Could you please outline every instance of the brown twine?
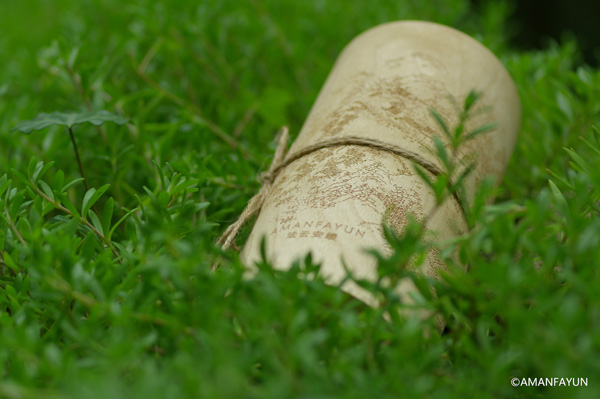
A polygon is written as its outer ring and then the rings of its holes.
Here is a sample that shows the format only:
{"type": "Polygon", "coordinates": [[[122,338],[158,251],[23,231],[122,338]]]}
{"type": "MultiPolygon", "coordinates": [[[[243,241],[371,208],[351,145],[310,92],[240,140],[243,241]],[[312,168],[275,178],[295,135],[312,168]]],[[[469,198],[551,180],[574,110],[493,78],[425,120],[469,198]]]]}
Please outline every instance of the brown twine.
{"type": "MultiPolygon", "coordinates": [[[[288,127],[283,127],[278,134],[276,153],[268,170],[260,175],[259,180],[261,187],[257,194],[250,199],[246,207],[236,221],[227,228],[221,237],[216,242],[224,250],[231,247],[240,229],[249,219],[260,211],[264,202],[272,188],[275,179],[283,169],[293,162],[309,154],[322,149],[349,145],[362,146],[392,153],[415,162],[436,176],[444,173],[439,167],[418,154],[400,147],[369,138],[349,136],[327,140],[303,148],[292,154],[287,153],[287,145],[289,134],[288,127]]],[[[463,202],[459,196],[455,193],[456,199],[464,212],[463,202]]]]}
{"type": "Polygon", "coordinates": [[[283,127],[278,134],[276,151],[272,162],[268,171],[261,174],[259,180],[261,187],[257,194],[250,199],[247,206],[242,212],[237,221],[230,225],[225,231],[221,237],[217,240],[217,244],[221,246],[223,250],[228,249],[232,244],[240,229],[244,223],[260,210],[265,199],[270,191],[275,178],[279,172],[287,154],[287,145],[289,134],[288,127],[283,127]]]}

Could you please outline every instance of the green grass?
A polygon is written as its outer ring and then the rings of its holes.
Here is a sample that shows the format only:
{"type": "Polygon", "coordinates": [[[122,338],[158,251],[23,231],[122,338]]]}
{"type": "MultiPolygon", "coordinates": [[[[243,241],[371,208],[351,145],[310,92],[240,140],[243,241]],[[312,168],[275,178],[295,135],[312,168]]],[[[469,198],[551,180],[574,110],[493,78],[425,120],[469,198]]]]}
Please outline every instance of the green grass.
{"type": "Polygon", "coordinates": [[[600,397],[600,133],[594,134],[593,125],[600,126],[600,71],[580,64],[577,44],[569,40],[540,51],[513,51],[505,27],[511,7],[495,2],[476,10],[466,1],[294,1],[256,0],[245,2],[204,1],[28,0],[0,2],[0,357],[0,398],[311,398],[414,397],[425,398],[600,397]],[[419,258],[426,249],[413,229],[404,236],[388,234],[395,254],[380,261],[380,278],[411,278],[423,287],[421,307],[447,318],[445,334],[431,333],[435,319],[401,318],[402,299],[379,284],[360,283],[385,300],[381,309],[368,308],[323,283],[310,259],[288,272],[275,272],[265,264],[253,280],[243,278],[243,268],[234,252],[224,253],[219,271],[210,272],[219,251],[213,242],[258,189],[257,172],[266,170],[274,150],[274,134],[285,123],[296,135],[338,53],[351,38],[375,24],[398,19],[422,19],[444,23],[473,35],[496,53],[514,77],[523,105],[523,124],[511,163],[499,189],[483,186],[469,215],[473,229],[450,245],[469,268],[467,273],[448,260],[449,273],[438,281],[427,281],[401,267],[409,257],[419,258]],[[82,213],[86,194],[68,132],[60,126],[24,135],[10,129],[42,112],[82,112],[103,109],[129,118],[129,124],[79,125],[73,128],[90,188],[110,186],[94,205],[82,213]],[[589,379],[589,387],[511,387],[512,377],[581,377],[589,379]],[[427,295],[429,284],[436,286],[437,298],[427,295]],[[484,205],[490,195],[497,196],[494,205],[484,205]]]}

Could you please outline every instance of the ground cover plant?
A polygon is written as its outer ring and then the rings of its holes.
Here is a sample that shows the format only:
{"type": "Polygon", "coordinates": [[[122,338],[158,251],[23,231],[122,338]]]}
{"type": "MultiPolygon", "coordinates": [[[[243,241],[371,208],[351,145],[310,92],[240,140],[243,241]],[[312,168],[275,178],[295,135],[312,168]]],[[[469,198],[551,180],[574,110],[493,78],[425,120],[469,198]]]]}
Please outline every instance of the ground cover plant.
{"type": "MultiPolygon", "coordinates": [[[[477,8],[462,0],[421,2],[295,1],[254,0],[246,2],[32,0],[0,3],[0,247],[0,398],[306,398],[415,397],[438,398],[487,397],[600,397],[600,205],[600,112],[600,71],[581,63],[577,43],[567,38],[537,51],[515,50],[509,39],[510,3],[485,1],[477,8]],[[275,272],[265,262],[253,280],[246,279],[235,251],[221,252],[213,243],[258,189],[257,173],[268,168],[277,130],[284,124],[296,135],[337,55],[350,38],[376,24],[398,19],[421,19],[444,23],[471,34],[497,54],[516,81],[523,108],[523,121],[518,143],[500,188],[483,185],[469,212],[470,232],[443,246],[450,272],[437,281],[424,280],[403,266],[427,251],[418,223],[402,234],[387,232],[394,254],[380,258],[380,279],[412,278],[422,290],[419,306],[447,319],[444,334],[431,333],[436,319],[400,318],[397,311],[407,305],[383,284],[360,282],[384,300],[381,308],[368,308],[324,284],[309,256],[288,272],[275,272]],[[41,113],[71,113],[84,122],[103,110],[112,117],[69,127],[53,125],[24,134],[13,128],[41,113]],[[511,378],[588,378],[588,387],[512,387],[511,378]],[[428,295],[430,283],[436,286],[437,296],[428,295]],[[454,261],[470,266],[466,273],[454,261]],[[211,270],[219,256],[220,269],[211,270]]],[[[71,124],[76,120],[63,116],[57,123],[71,124]]],[[[452,187],[440,185],[441,197],[452,187]]]]}

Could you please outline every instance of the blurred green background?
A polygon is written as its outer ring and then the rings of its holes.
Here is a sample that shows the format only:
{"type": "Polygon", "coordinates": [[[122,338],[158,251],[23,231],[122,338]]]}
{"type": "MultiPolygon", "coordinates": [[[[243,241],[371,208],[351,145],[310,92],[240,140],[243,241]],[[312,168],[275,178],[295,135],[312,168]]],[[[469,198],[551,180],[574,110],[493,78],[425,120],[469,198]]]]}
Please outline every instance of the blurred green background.
{"type": "MultiPolygon", "coordinates": [[[[6,0],[0,2],[0,192],[0,313],[0,398],[301,398],[424,397],[429,398],[598,397],[600,370],[600,217],[600,140],[591,127],[600,125],[600,71],[594,66],[597,44],[582,23],[593,13],[582,5],[565,10],[548,2],[533,8],[532,2],[446,0],[420,1],[252,0],[248,1],[148,0],[6,0]],[[247,280],[235,252],[220,253],[213,242],[259,188],[257,173],[266,170],[273,154],[275,133],[284,124],[296,136],[339,52],[355,35],[379,23],[416,18],[445,24],[468,33],[490,48],[507,67],[519,90],[523,111],[522,125],[515,151],[499,190],[484,187],[472,213],[475,229],[451,244],[470,273],[459,270],[435,285],[439,296],[432,297],[425,283],[421,307],[447,318],[444,334],[424,334],[434,320],[386,318],[404,305],[385,286],[364,284],[385,299],[386,309],[365,308],[314,276],[317,268],[311,265],[276,274],[264,264],[254,280],[247,280]],[[26,135],[10,131],[19,121],[34,118],[39,112],[104,110],[128,117],[128,125],[77,126],[74,130],[91,187],[111,186],[96,206],[102,210],[115,206],[105,223],[120,225],[106,245],[85,226],[41,197],[30,183],[38,162],[55,162],[43,180],[54,188],[80,177],[69,137],[64,128],[49,128],[26,135]],[[588,377],[589,389],[512,388],[508,382],[513,377],[588,377]],[[169,183],[186,179],[191,190],[174,190],[169,183]],[[210,273],[216,255],[223,255],[222,268],[210,273]],[[497,203],[486,206],[486,197],[494,193],[497,203]],[[587,17],[572,17],[580,9],[587,17]],[[115,260],[108,245],[121,256],[115,260]]],[[[394,264],[410,250],[422,258],[424,251],[418,241],[392,240],[393,255],[381,262],[394,277],[417,278],[394,264]]],[[[64,192],[77,208],[84,200],[85,190],[79,182],[64,192]]]]}

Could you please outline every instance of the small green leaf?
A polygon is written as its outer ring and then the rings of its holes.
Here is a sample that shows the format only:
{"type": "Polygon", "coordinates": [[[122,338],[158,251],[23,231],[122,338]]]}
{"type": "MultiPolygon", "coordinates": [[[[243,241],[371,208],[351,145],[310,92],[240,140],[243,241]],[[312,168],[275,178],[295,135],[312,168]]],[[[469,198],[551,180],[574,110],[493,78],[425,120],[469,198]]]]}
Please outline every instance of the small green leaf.
{"type": "Polygon", "coordinates": [[[564,196],[560,190],[552,180],[548,180],[551,190],[555,198],[561,206],[565,208],[566,209],[568,209],[568,204],[564,196]]]}
{"type": "Polygon", "coordinates": [[[427,300],[431,300],[433,298],[431,288],[431,283],[427,277],[418,274],[413,272],[408,272],[407,274],[414,284],[422,296],[423,295],[427,300]]]}
{"type": "Polygon", "coordinates": [[[144,190],[152,200],[156,200],[156,198],[153,193],[148,187],[144,186],[142,187],[144,190]]]}
{"type": "Polygon", "coordinates": [[[590,164],[580,156],[573,150],[568,148],[564,148],[564,149],[580,168],[587,173],[591,173],[590,164]]]}
{"type": "Polygon", "coordinates": [[[157,197],[158,203],[161,208],[167,208],[170,200],[170,197],[168,193],[163,191],[161,191],[158,195],[157,197]]]}
{"type": "Polygon", "coordinates": [[[136,207],[126,213],[118,222],[114,224],[110,230],[108,236],[106,237],[108,241],[109,240],[111,239],[112,235],[118,226],[124,221],[132,214],[140,208],[136,207]]]}
{"type": "Polygon", "coordinates": [[[438,176],[437,177],[432,188],[433,188],[436,198],[437,204],[440,204],[444,201],[445,197],[446,190],[448,187],[449,180],[447,175],[446,174],[442,174],[438,176]]]}
{"type": "Polygon", "coordinates": [[[100,232],[102,236],[104,236],[104,232],[103,227],[98,217],[94,211],[93,210],[89,210],[88,216],[91,221],[93,226],[100,232]]]}
{"type": "Polygon", "coordinates": [[[454,183],[451,187],[451,192],[453,193],[461,189],[466,178],[471,174],[475,167],[475,163],[470,163],[461,173],[454,183]]]}
{"type": "Polygon", "coordinates": [[[155,160],[152,160],[152,162],[155,166],[159,174],[161,185],[162,183],[162,189],[165,190],[167,186],[165,182],[165,177],[161,167],[160,166],[155,160]]]}
{"type": "Polygon", "coordinates": [[[30,160],[28,167],[28,172],[27,174],[28,180],[32,180],[33,175],[35,172],[37,168],[41,168],[43,166],[43,162],[38,162],[36,157],[32,157],[30,160]]]}
{"type": "Polygon", "coordinates": [[[103,231],[110,231],[110,228],[113,214],[114,210],[114,202],[115,204],[113,197],[110,197],[106,202],[104,206],[104,208],[102,212],[102,223],[103,231]]]}
{"type": "Polygon", "coordinates": [[[87,215],[87,211],[91,208],[91,204],[89,207],[88,204],[93,196],[96,192],[96,188],[90,188],[85,194],[82,203],[82,210],[81,214],[84,219],[87,215]]]}
{"type": "Polygon", "coordinates": [[[5,265],[13,271],[15,272],[19,272],[19,267],[17,266],[8,252],[4,252],[3,254],[4,260],[5,265]]]}
{"type": "Polygon", "coordinates": [[[465,136],[464,141],[465,142],[470,140],[481,134],[488,132],[495,129],[498,126],[494,123],[489,123],[491,124],[486,124],[481,126],[470,132],[465,136]]]}
{"type": "Polygon", "coordinates": [[[98,189],[92,188],[87,191],[82,202],[82,212],[81,214],[84,219],[91,208],[98,200],[108,189],[110,186],[110,184],[106,184],[98,189]]]}
{"type": "Polygon", "coordinates": [[[64,192],[70,187],[75,184],[84,180],[83,178],[78,178],[68,183],[62,188],[62,192],[64,192]]]}
{"type": "Polygon", "coordinates": [[[19,122],[11,131],[17,130],[23,133],[28,134],[35,130],[40,130],[50,126],[64,126],[70,128],[77,124],[90,123],[96,126],[100,126],[106,122],[113,122],[119,124],[123,124],[127,123],[128,119],[116,114],[103,110],[95,111],[76,113],[64,113],[60,112],[46,113],[42,113],[32,120],[24,121],[19,122]]]}
{"type": "Polygon", "coordinates": [[[0,198],[4,193],[10,186],[12,182],[12,180],[8,179],[6,174],[0,178],[0,198]]]}
{"type": "Polygon", "coordinates": [[[55,191],[56,196],[60,199],[61,203],[71,212],[74,217],[79,217],[79,213],[73,204],[67,196],[63,193],[61,193],[57,191],[55,191]]]}
{"type": "Polygon", "coordinates": [[[62,170],[58,170],[55,174],[53,180],[52,186],[55,190],[63,192],[64,177],[64,173],[62,170]]]}
{"type": "Polygon", "coordinates": [[[556,102],[559,108],[564,115],[570,120],[573,118],[573,112],[570,105],[569,101],[565,95],[560,92],[559,91],[556,95],[556,102]]]}
{"type": "Polygon", "coordinates": [[[31,183],[22,173],[15,169],[11,169],[11,173],[19,180],[24,184],[29,187],[33,189],[34,189],[33,185],[31,183]]]}
{"type": "Polygon", "coordinates": [[[44,165],[42,162],[38,163],[38,166],[34,172],[32,178],[34,184],[37,184],[39,180],[43,178],[43,177],[54,164],[54,161],[52,161],[44,165]]]}
{"type": "Polygon", "coordinates": [[[451,134],[449,129],[444,119],[435,109],[431,108],[430,107],[430,112],[448,138],[451,138],[451,134]]]}
{"type": "Polygon", "coordinates": [[[584,138],[580,136],[579,138],[583,141],[586,146],[596,153],[597,156],[600,156],[600,149],[584,138]]]}
{"type": "MultiPolygon", "coordinates": [[[[42,212],[42,216],[44,216],[55,209],[55,207],[54,203],[49,202],[45,202],[43,206],[42,212]]],[[[54,199],[53,202],[56,202],[54,199]]]]}
{"type": "Polygon", "coordinates": [[[23,205],[25,198],[25,191],[23,190],[18,192],[13,196],[11,200],[9,212],[12,218],[14,218],[18,217],[21,212],[21,206],[23,205]]]}
{"type": "Polygon", "coordinates": [[[447,151],[444,144],[441,139],[437,136],[433,136],[434,143],[436,148],[437,156],[442,162],[446,168],[446,170],[450,170],[451,166],[447,151]]]}
{"type": "Polygon", "coordinates": [[[183,177],[181,174],[177,173],[175,173],[172,177],[170,182],[166,190],[166,192],[170,195],[171,195],[175,194],[174,189],[175,186],[180,182],[183,177]]]}
{"type": "Polygon", "coordinates": [[[171,190],[170,194],[173,195],[177,195],[184,192],[185,190],[193,188],[193,186],[197,185],[199,181],[196,179],[192,179],[188,180],[184,178],[173,188],[171,190]]]}
{"type": "Polygon", "coordinates": [[[424,180],[427,185],[433,189],[434,189],[434,184],[431,179],[428,175],[426,171],[419,165],[418,164],[414,164],[415,171],[419,174],[420,177],[424,180]]]}
{"type": "Polygon", "coordinates": [[[198,212],[206,208],[210,205],[210,202],[202,202],[200,203],[196,203],[194,207],[194,212],[198,212]]]}
{"type": "Polygon", "coordinates": [[[549,169],[546,169],[546,171],[552,175],[555,179],[563,185],[571,190],[575,190],[575,186],[564,178],[560,176],[556,173],[549,169]]]}
{"type": "Polygon", "coordinates": [[[454,148],[458,148],[462,141],[462,137],[464,130],[464,122],[460,122],[456,127],[454,131],[453,142],[454,148]]]}
{"type": "Polygon", "coordinates": [[[473,90],[471,90],[465,99],[464,106],[464,111],[466,114],[477,101],[481,95],[481,94],[473,90]]]}

